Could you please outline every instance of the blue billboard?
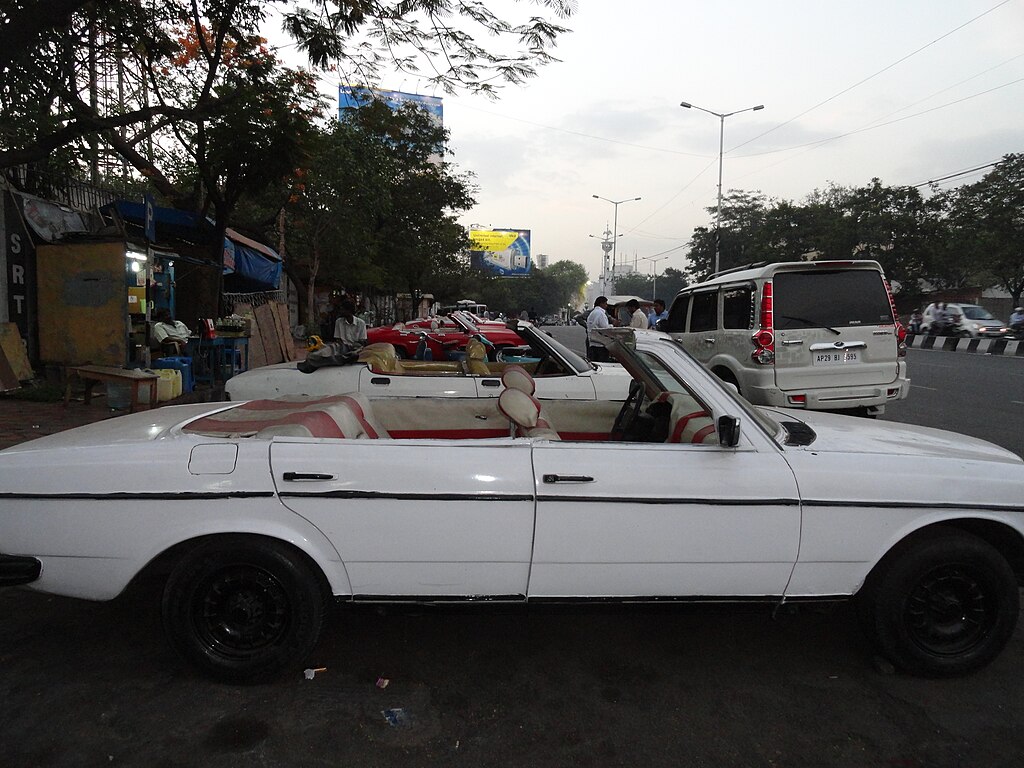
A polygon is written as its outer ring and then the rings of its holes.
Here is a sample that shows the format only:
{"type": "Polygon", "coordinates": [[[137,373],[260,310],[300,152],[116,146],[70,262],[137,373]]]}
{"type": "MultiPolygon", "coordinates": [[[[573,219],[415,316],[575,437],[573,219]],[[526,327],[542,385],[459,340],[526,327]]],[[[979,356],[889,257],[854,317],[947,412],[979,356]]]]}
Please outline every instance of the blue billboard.
{"type": "Polygon", "coordinates": [[[443,124],[443,103],[440,97],[412,94],[399,91],[370,88],[361,86],[339,85],[339,115],[343,120],[345,110],[357,108],[372,100],[381,100],[391,108],[397,110],[407,103],[415,104],[433,117],[438,124],[443,124]]]}

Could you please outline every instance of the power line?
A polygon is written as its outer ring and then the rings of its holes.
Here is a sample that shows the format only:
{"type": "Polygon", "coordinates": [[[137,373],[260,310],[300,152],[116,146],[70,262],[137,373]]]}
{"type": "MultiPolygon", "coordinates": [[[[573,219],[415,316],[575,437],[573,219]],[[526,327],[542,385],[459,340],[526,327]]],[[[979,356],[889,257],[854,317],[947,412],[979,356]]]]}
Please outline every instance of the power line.
{"type": "Polygon", "coordinates": [[[794,146],[761,152],[734,156],[734,159],[760,157],[809,147],[814,148],[838,139],[888,126],[937,111],[1002,89],[1023,82],[1024,78],[1019,78],[1012,81],[921,111],[883,122],[877,122],[833,136],[794,146]]]}
{"type": "Polygon", "coordinates": [[[978,171],[994,167],[1002,160],[952,173],[927,181],[917,184],[911,186],[915,188],[920,188],[959,177],[972,174],[978,171]]]}
{"type": "Polygon", "coordinates": [[[782,123],[728,150],[730,152],[755,141],[791,123],[882,74],[978,20],[1010,2],[1012,0],[1003,0],[1001,2],[928,43],[902,57],[872,74],[849,86],[782,123]]]}

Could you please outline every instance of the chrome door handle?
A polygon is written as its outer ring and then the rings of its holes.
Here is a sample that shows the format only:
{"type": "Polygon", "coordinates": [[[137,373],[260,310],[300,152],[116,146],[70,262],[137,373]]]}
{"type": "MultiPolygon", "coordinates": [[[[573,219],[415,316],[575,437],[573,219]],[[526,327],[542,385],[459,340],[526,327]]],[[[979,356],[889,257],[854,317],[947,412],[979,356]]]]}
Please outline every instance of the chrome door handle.
{"type": "Polygon", "coordinates": [[[795,340],[785,340],[781,343],[784,345],[798,345],[803,344],[803,339],[797,339],[795,340]]]}
{"type": "Polygon", "coordinates": [[[285,472],[283,475],[283,481],[309,481],[330,480],[334,480],[334,475],[325,473],[309,473],[285,472]]]}
{"type": "Polygon", "coordinates": [[[703,339],[702,338],[703,343],[708,344],[712,344],[716,341],[714,337],[708,337],[703,339]]]}
{"type": "Polygon", "coordinates": [[[594,478],[589,476],[579,475],[569,475],[545,474],[542,479],[544,483],[549,484],[568,482],[575,482],[579,483],[586,482],[593,482],[594,478]]]}

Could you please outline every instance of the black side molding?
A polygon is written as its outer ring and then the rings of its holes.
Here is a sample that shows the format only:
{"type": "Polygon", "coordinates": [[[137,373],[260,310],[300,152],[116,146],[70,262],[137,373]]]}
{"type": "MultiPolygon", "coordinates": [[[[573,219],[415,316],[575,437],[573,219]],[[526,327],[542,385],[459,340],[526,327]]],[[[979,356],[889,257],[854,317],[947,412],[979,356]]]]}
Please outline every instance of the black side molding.
{"type": "Polygon", "coordinates": [[[0,553],[0,586],[17,586],[32,583],[39,578],[41,571],[41,561],[31,557],[4,555],[0,553]]]}

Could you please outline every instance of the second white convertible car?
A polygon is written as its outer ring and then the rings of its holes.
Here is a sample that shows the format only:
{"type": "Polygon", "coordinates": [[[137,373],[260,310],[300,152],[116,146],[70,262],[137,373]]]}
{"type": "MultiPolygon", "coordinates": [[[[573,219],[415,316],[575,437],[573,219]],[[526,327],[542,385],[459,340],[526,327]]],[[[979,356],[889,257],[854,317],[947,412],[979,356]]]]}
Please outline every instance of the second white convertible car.
{"type": "MultiPolygon", "coordinates": [[[[0,452],[0,583],[93,600],[110,600],[142,575],[147,586],[161,577],[165,631],[182,654],[208,673],[231,680],[253,680],[299,666],[318,641],[332,597],[350,601],[658,601],[666,599],[792,601],[855,598],[878,650],[904,671],[929,675],[963,674],[991,662],[1014,634],[1019,610],[1018,578],[1024,573],[1024,462],[991,443],[943,431],[819,413],[753,408],[663,333],[612,328],[602,340],[633,377],[627,400],[537,400],[532,377],[520,366],[505,370],[499,398],[369,398],[359,394],[163,407],[38,439],[0,452]]],[[[681,653],[697,652],[679,638],[681,653]]]]}
{"type": "Polygon", "coordinates": [[[507,366],[514,364],[525,368],[536,381],[537,397],[543,399],[598,400],[625,400],[632,378],[619,364],[592,364],[552,337],[529,323],[514,321],[511,325],[522,340],[522,346],[495,353],[484,341],[471,339],[466,345],[464,360],[428,361],[402,359],[391,344],[378,343],[369,345],[350,364],[325,366],[305,374],[294,361],[256,368],[231,378],[225,385],[226,396],[233,401],[298,395],[319,396],[358,391],[371,397],[498,397],[501,387],[501,375],[507,366]]]}

